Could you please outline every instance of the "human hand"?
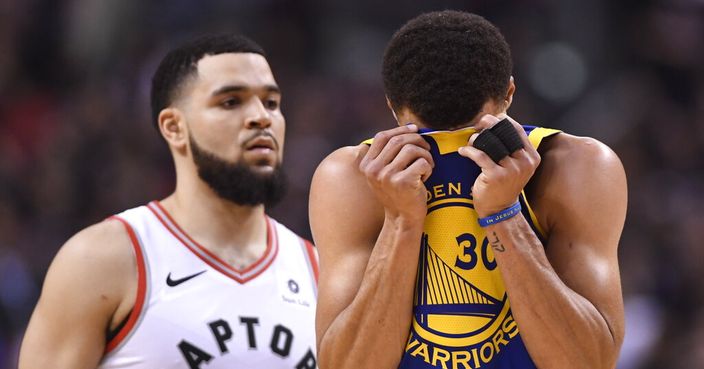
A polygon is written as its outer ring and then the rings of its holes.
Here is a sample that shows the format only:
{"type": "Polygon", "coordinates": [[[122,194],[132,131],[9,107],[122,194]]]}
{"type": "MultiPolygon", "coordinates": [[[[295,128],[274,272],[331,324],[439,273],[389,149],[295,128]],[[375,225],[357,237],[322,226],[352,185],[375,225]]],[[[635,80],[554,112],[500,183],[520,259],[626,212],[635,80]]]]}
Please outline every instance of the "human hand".
{"type": "MultiPolygon", "coordinates": [[[[523,142],[523,147],[511,153],[496,163],[484,152],[473,146],[474,142],[480,133],[475,133],[470,138],[468,145],[460,148],[457,153],[472,160],[482,169],[482,173],[478,176],[473,186],[472,191],[474,202],[474,207],[480,217],[485,217],[498,212],[509,207],[516,202],[520,193],[533,175],[541,160],[540,156],[535,148],[531,145],[523,128],[514,120],[507,116],[506,117],[516,129],[523,142]]],[[[503,119],[489,114],[483,116],[475,127],[480,131],[490,128],[503,119]]]]}
{"type": "Polygon", "coordinates": [[[381,132],[375,135],[373,142],[368,148],[365,144],[362,149],[364,154],[359,166],[360,170],[365,176],[371,188],[384,207],[387,215],[394,217],[403,217],[420,220],[424,219],[426,212],[426,190],[423,182],[430,176],[434,163],[429,150],[431,146],[417,133],[418,129],[416,125],[410,124],[381,132]]]}

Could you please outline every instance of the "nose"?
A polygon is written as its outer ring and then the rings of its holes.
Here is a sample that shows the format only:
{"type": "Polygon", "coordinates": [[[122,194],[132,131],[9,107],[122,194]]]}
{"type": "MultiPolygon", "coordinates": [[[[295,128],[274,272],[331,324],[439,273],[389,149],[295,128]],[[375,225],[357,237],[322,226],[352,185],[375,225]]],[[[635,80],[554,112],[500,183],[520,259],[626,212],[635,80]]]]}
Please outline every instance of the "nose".
{"type": "Polygon", "coordinates": [[[247,116],[245,120],[245,127],[251,129],[264,129],[270,127],[272,122],[271,119],[271,112],[267,110],[260,99],[256,97],[252,99],[247,112],[247,116]]]}

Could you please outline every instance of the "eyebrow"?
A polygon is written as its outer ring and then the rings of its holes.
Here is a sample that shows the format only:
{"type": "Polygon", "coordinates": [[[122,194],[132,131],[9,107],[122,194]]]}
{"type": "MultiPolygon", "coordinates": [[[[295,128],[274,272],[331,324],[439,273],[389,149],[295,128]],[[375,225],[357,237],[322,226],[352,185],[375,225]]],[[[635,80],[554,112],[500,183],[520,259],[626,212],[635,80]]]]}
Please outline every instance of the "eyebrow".
{"type": "MultiPolygon", "coordinates": [[[[249,86],[243,85],[226,85],[215,90],[211,95],[216,96],[229,93],[246,91],[253,89],[249,86]]],[[[265,85],[263,87],[265,91],[272,93],[281,93],[280,88],[275,85],[265,85]]]]}

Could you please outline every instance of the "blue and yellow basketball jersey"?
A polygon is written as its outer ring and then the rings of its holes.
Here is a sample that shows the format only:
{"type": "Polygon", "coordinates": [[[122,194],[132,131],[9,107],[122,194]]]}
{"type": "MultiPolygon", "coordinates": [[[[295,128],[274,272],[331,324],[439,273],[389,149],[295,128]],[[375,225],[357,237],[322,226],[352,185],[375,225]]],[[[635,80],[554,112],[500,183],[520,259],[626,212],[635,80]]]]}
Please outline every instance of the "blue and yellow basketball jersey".
{"type": "MultiPolygon", "coordinates": [[[[473,161],[458,154],[456,149],[467,144],[469,137],[477,131],[471,127],[453,131],[420,131],[430,146],[435,165],[431,176],[425,183],[427,191],[427,212],[422,240],[415,292],[413,321],[407,345],[399,369],[429,369],[433,368],[456,369],[478,368],[495,369],[526,369],[535,367],[521,339],[517,325],[513,318],[502,278],[485,232],[478,224],[478,217],[473,207],[471,188],[481,170],[473,161]]],[[[556,134],[557,130],[523,126],[535,148],[543,138],[556,134]]],[[[540,238],[545,236],[522,193],[520,199],[525,217],[540,238]]]]}

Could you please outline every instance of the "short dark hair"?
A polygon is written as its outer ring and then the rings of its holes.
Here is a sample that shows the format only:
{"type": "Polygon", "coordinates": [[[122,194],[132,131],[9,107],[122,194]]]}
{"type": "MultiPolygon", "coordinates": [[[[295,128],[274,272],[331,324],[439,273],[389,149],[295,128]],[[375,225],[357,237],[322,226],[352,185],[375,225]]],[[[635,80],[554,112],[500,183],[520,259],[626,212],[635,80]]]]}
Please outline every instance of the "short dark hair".
{"type": "Polygon", "coordinates": [[[481,16],[465,12],[445,10],[423,14],[409,21],[394,34],[384,53],[382,73],[385,92],[394,110],[407,108],[429,126],[438,129],[449,129],[468,122],[478,114],[486,100],[503,98],[508,87],[511,75],[512,64],[509,46],[498,29],[481,16]]]}
{"type": "Polygon", "coordinates": [[[171,105],[173,101],[177,96],[178,91],[184,81],[191,75],[197,71],[197,62],[207,55],[216,55],[226,53],[255,53],[266,57],[263,48],[249,38],[235,34],[219,34],[202,36],[169,52],[160,63],[152,79],[151,99],[152,121],[158,127],[158,118],[160,111],[171,105]]]}

